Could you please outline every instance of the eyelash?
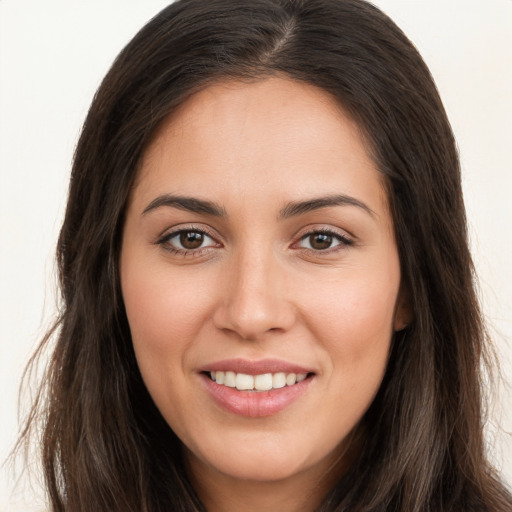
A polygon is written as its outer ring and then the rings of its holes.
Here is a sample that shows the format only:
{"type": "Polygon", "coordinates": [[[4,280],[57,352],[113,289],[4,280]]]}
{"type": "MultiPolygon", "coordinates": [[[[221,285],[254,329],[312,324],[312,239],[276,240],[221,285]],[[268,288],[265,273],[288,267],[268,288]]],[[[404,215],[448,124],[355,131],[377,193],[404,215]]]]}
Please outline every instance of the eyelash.
{"type": "Polygon", "coordinates": [[[200,256],[207,250],[221,245],[215,241],[215,236],[206,229],[202,228],[188,227],[190,228],[182,228],[178,230],[167,233],[160,238],[156,243],[162,246],[167,251],[173,254],[185,256],[200,256]],[[210,238],[214,243],[205,247],[199,247],[196,249],[188,249],[175,247],[171,244],[171,240],[178,237],[183,234],[192,233],[201,235],[201,236],[210,238]]]}
{"type": "MultiPolygon", "coordinates": [[[[200,256],[209,249],[221,246],[215,240],[215,236],[207,230],[203,228],[197,228],[191,227],[189,228],[183,228],[166,234],[159,239],[156,243],[164,247],[165,250],[171,253],[184,256],[200,256]],[[187,233],[190,234],[198,234],[203,237],[208,237],[215,243],[195,249],[176,248],[169,242],[173,239],[187,233]]],[[[315,249],[311,247],[298,247],[298,249],[319,255],[338,251],[354,244],[352,239],[335,231],[326,229],[313,229],[301,235],[297,242],[292,245],[292,247],[296,246],[302,242],[315,235],[322,235],[330,237],[340,243],[333,246],[328,247],[324,249],[315,249]]]]}
{"type": "Polygon", "coordinates": [[[327,229],[312,229],[306,233],[301,236],[298,241],[293,245],[296,245],[305,240],[315,235],[323,235],[329,237],[339,242],[338,244],[329,247],[325,249],[318,249],[303,247],[300,249],[310,252],[321,255],[345,249],[345,248],[354,244],[354,241],[350,238],[336,231],[327,229]]]}

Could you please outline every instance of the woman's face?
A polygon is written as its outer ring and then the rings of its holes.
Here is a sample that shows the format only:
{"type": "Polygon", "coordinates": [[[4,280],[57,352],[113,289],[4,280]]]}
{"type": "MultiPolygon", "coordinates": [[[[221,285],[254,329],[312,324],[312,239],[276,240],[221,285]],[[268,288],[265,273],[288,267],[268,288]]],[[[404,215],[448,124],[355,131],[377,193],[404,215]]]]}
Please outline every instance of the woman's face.
{"type": "Polygon", "coordinates": [[[382,180],[355,125],[327,93],[315,87],[275,77],[254,83],[221,83],[193,95],[165,122],[144,156],[128,207],[121,256],[122,290],[140,372],[155,404],[184,445],[186,456],[193,473],[260,481],[287,479],[300,474],[321,475],[343,451],[345,441],[373,400],[385,372],[393,331],[403,327],[408,313],[400,294],[400,268],[392,221],[382,180]]]}

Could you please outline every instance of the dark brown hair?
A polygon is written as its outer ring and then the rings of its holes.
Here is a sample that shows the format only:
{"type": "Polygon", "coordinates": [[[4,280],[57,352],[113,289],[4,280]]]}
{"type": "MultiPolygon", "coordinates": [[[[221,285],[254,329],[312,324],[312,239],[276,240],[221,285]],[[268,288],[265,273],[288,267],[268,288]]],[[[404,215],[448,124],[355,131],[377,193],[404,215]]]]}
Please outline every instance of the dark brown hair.
{"type": "MultiPolygon", "coordinates": [[[[359,427],[365,438],[357,460],[320,506],[321,511],[465,512],[476,511],[504,512],[512,508],[512,499],[487,462],[483,434],[481,365],[487,349],[483,324],[474,289],[472,263],[468,248],[457,151],[451,128],[429,71],[413,45],[387,16],[363,0],[178,0],[150,21],[121,52],[98,90],[87,117],[75,154],[66,215],[57,247],[63,307],[54,331],[56,342],[42,387],[24,435],[28,435],[39,417],[43,423],[41,443],[45,477],[53,511],[157,512],[205,510],[188,481],[180,456],[180,442],[158,412],[144,386],[135,359],[119,284],[118,265],[125,206],[142,154],[161,122],[189,95],[215,81],[225,79],[258,80],[275,74],[311,84],[332,93],[364,132],[369,151],[385,179],[394,220],[403,277],[414,313],[413,323],[395,337],[386,374],[378,394],[359,427]]],[[[51,332],[38,350],[47,345],[51,332]]]]}

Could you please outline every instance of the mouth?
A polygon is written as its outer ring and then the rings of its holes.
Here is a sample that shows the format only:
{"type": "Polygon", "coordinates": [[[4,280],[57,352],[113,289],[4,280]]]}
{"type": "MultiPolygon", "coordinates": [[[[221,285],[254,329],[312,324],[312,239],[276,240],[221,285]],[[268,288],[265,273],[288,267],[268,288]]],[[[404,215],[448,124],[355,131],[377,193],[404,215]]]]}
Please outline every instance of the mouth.
{"type": "Polygon", "coordinates": [[[207,392],[214,402],[225,411],[239,415],[253,418],[269,416],[279,413],[301,399],[311,388],[316,376],[315,372],[301,366],[276,360],[250,361],[239,359],[232,359],[211,364],[201,369],[200,373],[207,392]]]}
{"type": "Polygon", "coordinates": [[[220,385],[231,388],[235,388],[239,391],[260,392],[269,391],[283,388],[287,386],[293,386],[303,381],[307,378],[312,376],[312,373],[297,373],[291,372],[287,373],[283,372],[269,373],[265,373],[253,375],[231,371],[222,371],[218,371],[202,372],[206,375],[214,382],[220,385]]]}

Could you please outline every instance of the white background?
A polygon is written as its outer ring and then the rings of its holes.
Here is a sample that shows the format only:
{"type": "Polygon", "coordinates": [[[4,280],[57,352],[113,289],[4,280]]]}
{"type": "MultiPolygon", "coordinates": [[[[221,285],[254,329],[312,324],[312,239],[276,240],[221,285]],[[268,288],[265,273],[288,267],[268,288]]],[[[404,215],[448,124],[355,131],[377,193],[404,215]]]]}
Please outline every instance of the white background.
{"type": "MultiPolygon", "coordinates": [[[[168,3],[162,0],[0,0],[0,461],[4,460],[16,437],[18,388],[23,368],[36,343],[51,322],[55,309],[55,270],[53,260],[55,242],[63,213],[71,159],[79,130],[94,92],[116,54],[145,22],[168,3]]],[[[417,46],[431,69],[440,90],[458,141],[464,173],[464,188],[474,253],[485,310],[502,363],[502,372],[509,381],[512,374],[512,180],[512,0],[375,0],[404,30],[417,46]]],[[[11,466],[5,464],[0,474],[0,512],[29,512],[45,509],[42,499],[28,487],[26,475],[22,475],[14,491],[15,476],[11,466]]],[[[490,449],[508,481],[512,482],[512,432],[511,393],[501,395],[502,413],[496,421],[504,432],[490,436],[490,449]]]]}

